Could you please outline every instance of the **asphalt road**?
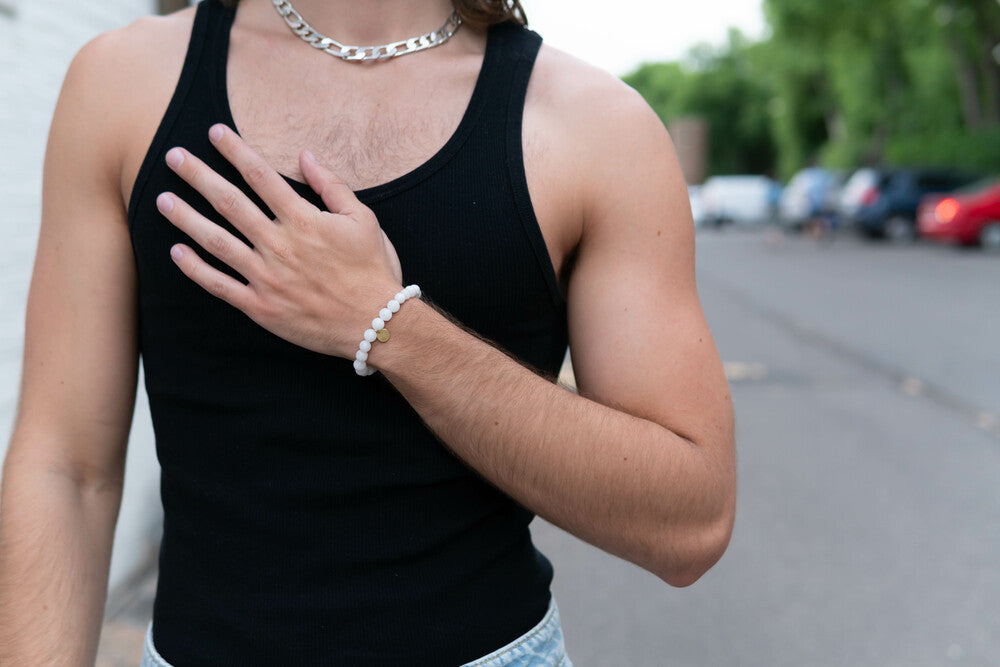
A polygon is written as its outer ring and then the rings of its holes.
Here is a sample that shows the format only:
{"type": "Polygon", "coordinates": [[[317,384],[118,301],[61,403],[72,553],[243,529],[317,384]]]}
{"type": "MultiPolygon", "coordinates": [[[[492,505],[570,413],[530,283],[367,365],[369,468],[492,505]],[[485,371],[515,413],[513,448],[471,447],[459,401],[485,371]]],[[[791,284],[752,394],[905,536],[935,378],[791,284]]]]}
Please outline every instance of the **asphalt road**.
{"type": "Polygon", "coordinates": [[[563,620],[568,650],[576,666],[1000,665],[1000,258],[938,246],[888,247],[841,236],[830,244],[768,233],[701,233],[698,238],[699,287],[706,313],[730,376],[737,415],[739,498],[735,533],[724,560],[690,589],[677,589],[538,520],[533,525],[537,545],[556,565],[555,591],[563,620]]]}

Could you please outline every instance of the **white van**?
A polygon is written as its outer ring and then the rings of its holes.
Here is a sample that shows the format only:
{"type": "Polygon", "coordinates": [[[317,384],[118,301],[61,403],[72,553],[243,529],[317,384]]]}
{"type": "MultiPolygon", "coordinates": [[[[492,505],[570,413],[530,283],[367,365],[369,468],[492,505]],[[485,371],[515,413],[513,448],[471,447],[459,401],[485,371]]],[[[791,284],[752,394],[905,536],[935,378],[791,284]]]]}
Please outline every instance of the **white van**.
{"type": "Polygon", "coordinates": [[[699,193],[704,217],[707,224],[718,226],[727,223],[754,225],[768,222],[772,219],[777,198],[777,190],[780,186],[767,177],[750,175],[730,175],[710,177],[701,188],[699,193]]]}

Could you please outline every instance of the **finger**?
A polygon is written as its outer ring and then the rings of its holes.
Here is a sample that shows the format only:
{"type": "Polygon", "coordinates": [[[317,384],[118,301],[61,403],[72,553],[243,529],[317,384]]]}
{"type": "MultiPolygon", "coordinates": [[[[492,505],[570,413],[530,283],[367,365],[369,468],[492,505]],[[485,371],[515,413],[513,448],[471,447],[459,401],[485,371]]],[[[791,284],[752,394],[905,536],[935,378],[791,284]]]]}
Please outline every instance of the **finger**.
{"type": "Polygon", "coordinates": [[[304,149],[300,154],[300,167],[308,183],[312,188],[319,195],[330,212],[347,215],[358,208],[361,204],[350,187],[345,184],[335,173],[321,165],[312,153],[304,149]]]}
{"type": "Polygon", "coordinates": [[[272,225],[271,221],[241,190],[221,176],[202,161],[185,149],[176,147],[169,150],[166,155],[166,161],[169,167],[203,196],[217,212],[225,218],[256,246],[272,225]]]}
{"type": "Polygon", "coordinates": [[[234,131],[222,124],[216,124],[209,129],[209,137],[215,147],[240,173],[249,186],[254,190],[277,217],[284,220],[295,219],[313,214],[318,211],[312,204],[302,198],[277,171],[273,168],[234,131]]]}
{"type": "Polygon", "coordinates": [[[244,243],[222,227],[204,217],[186,202],[172,193],[161,193],[156,200],[157,207],[164,216],[179,229],[189,236],[203,248],[250,280],[255,275],[260,263],[260,257],[244,243]]]}
{"type": "Polygon", "coordinates": [[[212,295],[248,314],[254,305],[254,293],[250,287],[209,265],[203,260],[188,246],[181,244],[175,244],[171,249],[171,257],[185,275],[212,295]]]}

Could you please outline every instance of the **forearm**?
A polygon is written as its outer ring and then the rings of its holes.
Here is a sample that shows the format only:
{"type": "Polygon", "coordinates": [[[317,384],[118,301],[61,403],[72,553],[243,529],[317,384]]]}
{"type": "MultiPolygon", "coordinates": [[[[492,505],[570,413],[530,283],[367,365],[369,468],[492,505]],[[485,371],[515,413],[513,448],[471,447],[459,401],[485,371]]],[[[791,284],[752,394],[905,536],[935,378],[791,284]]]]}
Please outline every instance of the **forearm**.
{"type": "Polygon", "coordinates": [[[458,326],[424,302],[414,300],[393,319],[392,340],[374,347],[368,362],[380,369],[449,448],[488,480],[530,510],[583,539],[654,572],[671,583],[686,583],[692,570],[704,571],[717,557],[703,542],[730,530],[732,470],[704,449],[658,424],[582,397],[555,385],[458,326]]]}
{"type": "Polygon", "coordinates": [[[113,532],[121,497],[121,484],[87,484],[42,463],[10,460],[5,463],[0,506],[0,665],[82,666],[94,664],[105,602],[113,532]]]}

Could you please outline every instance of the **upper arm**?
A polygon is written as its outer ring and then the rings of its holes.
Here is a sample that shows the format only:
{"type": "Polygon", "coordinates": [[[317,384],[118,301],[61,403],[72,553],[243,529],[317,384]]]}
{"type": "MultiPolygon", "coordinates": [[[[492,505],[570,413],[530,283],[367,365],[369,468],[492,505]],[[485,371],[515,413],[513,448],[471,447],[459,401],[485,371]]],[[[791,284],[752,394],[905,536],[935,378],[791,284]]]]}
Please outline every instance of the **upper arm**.
{"type": "Polygon", "coordinates": [[[574,372],[580,394],[655,422],[717,456],[729,468],[733,457],[733,415],[727,380],[700,303],[695,280],[694,229],[686,185],[670,139],[662,123],[637,93],[616,81],[596,97],[604,101],[601,112],[581,119],[586,140],[578,163],[588,165],[580,177],[584,210],[583,230],[568,288],[568,328],[574,372]]]}
{"type": "Polygon", "coordinates": [[[84,482],[120,480],[135,396],[138,356],[136,325],[136,275],[120,185],[121,146],[112,109],[116,93],[111,73],[121,55],[114,34],[105,34],[84,47],[69,67],[51,124],[44,164],[41,223],[27,306],[20,402],[8,460],[30,460],[53,468],[84,482]]]}

